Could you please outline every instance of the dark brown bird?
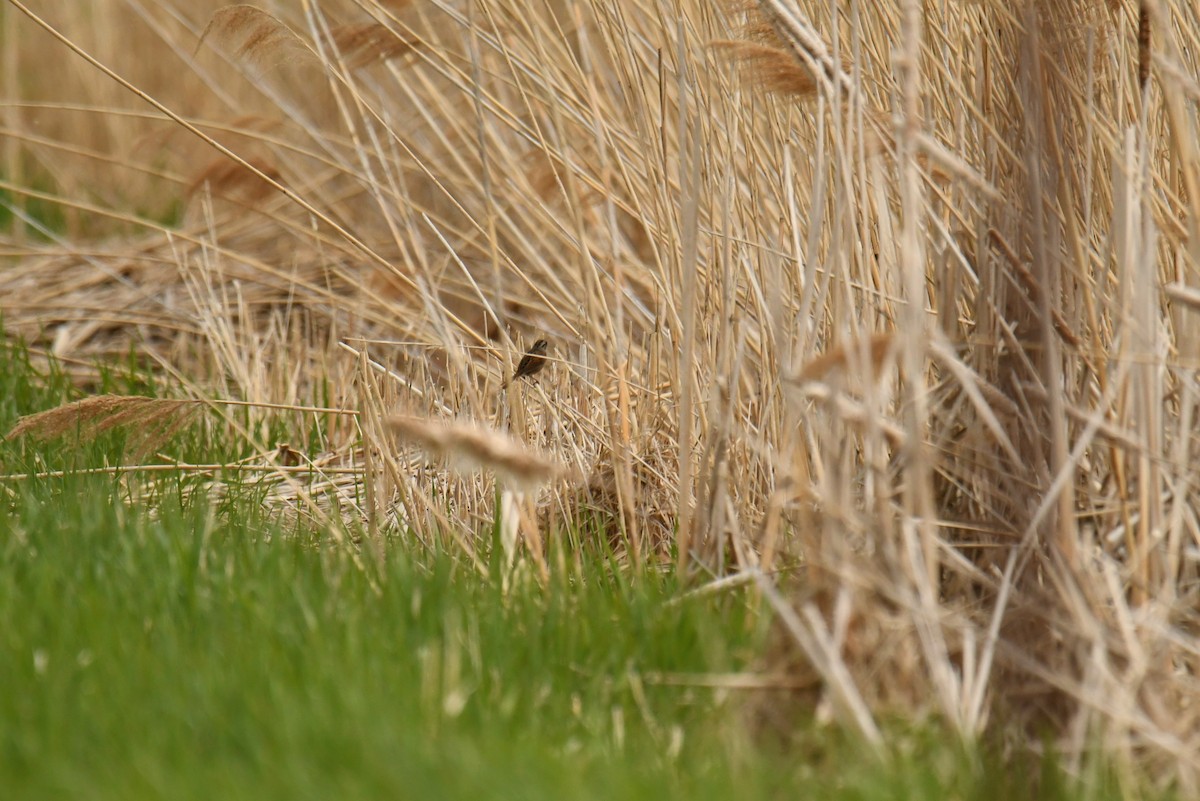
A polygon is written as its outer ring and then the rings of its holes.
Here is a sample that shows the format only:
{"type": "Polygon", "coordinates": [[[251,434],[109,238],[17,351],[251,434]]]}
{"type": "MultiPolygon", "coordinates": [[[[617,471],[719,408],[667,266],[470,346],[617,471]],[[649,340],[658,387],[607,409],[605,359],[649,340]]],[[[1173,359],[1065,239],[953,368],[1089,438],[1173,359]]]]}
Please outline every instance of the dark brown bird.
{"type": "Polygon", "coordinates": [[[532,377],[541,371],[546,365],[547,361],[545,357],[548,347],[548,340],[539,338],[528,351],[524,354],[511,378],[502,383],[501,389],[505,388],[512,382],[524,377],[532,377]]]}

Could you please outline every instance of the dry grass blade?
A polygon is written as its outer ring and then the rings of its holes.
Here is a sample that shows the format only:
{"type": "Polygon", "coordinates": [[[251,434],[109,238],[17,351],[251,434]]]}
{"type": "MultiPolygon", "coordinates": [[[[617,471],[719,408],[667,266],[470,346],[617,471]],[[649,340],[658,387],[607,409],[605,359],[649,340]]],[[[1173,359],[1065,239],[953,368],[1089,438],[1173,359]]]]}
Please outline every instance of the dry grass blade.
{"type": "Polygon", "coordinates": [[[1165,293],[1169,298],[1182,304],[1192,311],[1200,311],[1200,289],[1180,283],[1172,283],[1163,287],[1165,293]]]}
{"type": "Polygon", "coordinates": [[[386,426],[403,439],[417,445],[430,454],[469,469],[489,469],[515,485],[527,488],[545,483],[560,473],[561,469],[557,464],[531,451],[514,440],[498,432],[472,425],[456,423],[445,424],[422,418],[396,416],[385,419],[386,426]]]}
{"type": "Polygon", "coordinates": [[[868,744],[878,749],[882,744],[882,734],[842,657],[836,644],[810,606],[805,606],[803,618],[783,597],[770,579],[757,572],[755,578],[761,592],[774,609],[788,632],[810,661],[830,690],[837,713],[846,727],[857,731],[868,744]]]}

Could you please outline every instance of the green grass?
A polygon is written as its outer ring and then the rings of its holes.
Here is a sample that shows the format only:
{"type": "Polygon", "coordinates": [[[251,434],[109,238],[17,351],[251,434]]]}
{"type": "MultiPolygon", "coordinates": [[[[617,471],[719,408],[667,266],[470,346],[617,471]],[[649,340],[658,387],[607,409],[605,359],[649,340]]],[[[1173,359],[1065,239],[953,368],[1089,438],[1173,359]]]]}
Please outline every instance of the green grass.
{"type": "MultiPolygon", "coordinates": [[[[501,773],[516,797],[574,797],[590,786],[608,793],[617,784],[648,790],[674,772],[664,758],[642,758],[631,772],[614,771],[622,756],[662,750],[654,731],[707,714],[704,695],[647,688],[646,710],[662,722],[643,717],[625,674],[631,670],[690,670],[729,661],[728,640],[745,642],[736,625],[721,633],[698,608],[663,611],[664,587],[631,589],[598,583],[501,595],[494,585],[458,573],[450,563],[419,567],[399,557],[392,559],[377,590],[345,554],[288,537],[218,519],[199,508],[163,502],[156,522],[111,502],[111,487],[102,482],[79,482],[52,507],[30,501],[6,529],[0,591],[2,686],[27,688],[0,701],[6,786],[29,788],[31,798],[57,793],[70,797],[262,797],[262,793],[317,798],[364,796],[404,789],[415,797],[492,797],[501,773]],[[612,717],[619,709],[626,719],[625,742],[618,742],[612,717]]],[[[704,754],[694,782],[714,772],[711,754],[704,754]]]]}
{"type": "MultiPolygon", "coordinates": [[[[4,799],[354,799],[773,798],[803,796],[852,799],[1013,798],[1028,794],[1024,780],[990,760],[971,757],[934,728],[895,732],[886,759],[870,759],[862,745],[826,729],[811,728],[802,748],[752,747],[737,694],[720,703],[711,689],[662,686],[643,680],[655,673],[718,672],[748,668],[760,649],[764,624],[742,595],[667,605],[680,592],[671,577],[616,575],[602,560],[579,575],[557,576],[548,588],[517,580],[508,591],[444,556],[416,550],[397,534],[383,570],[367,567],[318,531],[282,529],[263,513],[252,481],[216,507],[181,478],[138,506],[128,501],[127,484],[108,476],[71,476],[5,485],[0,538],[0,782],[4,799]]],[[[17,416],[71,398],[62,377],[35,375],[17,346],[0,348],[0,427],[7,429],[17,416]]],[[[6,473],[40,463],[102,464],[120,458],[119,437],[81,447],[67,443],[0,445],[6,473]]],[[[179,449],[223,453],[232,449],[198,428],[180,435],[179,449]]],[[[1041,785],[1049,797],[1072,797],[1052,765],[1041,785]]],[[[1099,798],[1119,796],[1101,784],[1099,798]]]]}

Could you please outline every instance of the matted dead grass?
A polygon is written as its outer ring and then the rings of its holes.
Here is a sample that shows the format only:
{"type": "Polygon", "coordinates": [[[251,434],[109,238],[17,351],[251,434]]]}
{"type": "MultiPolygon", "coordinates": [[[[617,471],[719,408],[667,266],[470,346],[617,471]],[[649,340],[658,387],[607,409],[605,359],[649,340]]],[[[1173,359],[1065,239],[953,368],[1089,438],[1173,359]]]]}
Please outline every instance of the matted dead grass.
{"type": "Polygon", "coordinates": [[[809,688],[769,711],[786,728],[815,711],[879,743],[881,714],[937,715],[966,736],[998,736],[1036,751],[1046,731],[1076,767],[1097,748],[1141,779],[1200,792],[1197,458],[1200,137],[1196,125],[1200,11],[1182,0],[858,4],[776,0],[731,6],[697,0],[334,2],[216,10],[217,4],[56,1],[9,5],[5,64],[32,77],[5,86],[5,181],[19,216],[47,201],[65,208],[62,226],[39,237],[34,216],[5,238],[0,300],[6,327],[75,366],[135,350],[179,381],[182,395],[287,405],[301,429],[320,421],[313,454],[262,440],[254,423],[242,432],[279,473],[276,502],[291,513],[366,523],[380,559],[390,536],[455,550],[486,571],[475,550],[499,517],[510,564],[528,560],[544,576],[546,543],[592,513],[631,561],[671,559],[702,582],[743,573],[780,618],[768,672],[809,688]],[[479,447],[474,469],[453,471],[421,450],[459,431],[557,467],[528,486],[505,488],[502,459],[479,447]],[[499,387],[537,337],[550,338],[552,364],[533,381],[499,387]],[[69,49],[85,51],[152,100],[141,99],[69,49]],[[329,469],[318,481],[288,472],[307,463],[329,469]],[[766,578],[799,563],[805,568],[791,584],[766,578]],[[47,58],[72,65],[50,82],[47,58]]]}

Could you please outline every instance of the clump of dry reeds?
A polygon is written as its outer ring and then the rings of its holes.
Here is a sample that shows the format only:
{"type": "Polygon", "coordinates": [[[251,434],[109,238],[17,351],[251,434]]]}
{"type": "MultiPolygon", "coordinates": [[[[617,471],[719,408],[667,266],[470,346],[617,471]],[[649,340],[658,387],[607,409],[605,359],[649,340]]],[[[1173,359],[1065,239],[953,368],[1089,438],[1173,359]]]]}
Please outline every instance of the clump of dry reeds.
{"type": "Polygon", "coordinates": [[[217,5],[164,0],[135,20],[124,3],[96,0],[91,30],[59,3],[35,3],[46,20],[196,128],[168,121],[87,69],[49,87],[35,62],[52,48],[6,48],[7,65],[35,78],[6,109],[8,175],[54,176],[53,192],[28,195],[66,208],[62,241],[42,246],[14,232],[0,281],[6,327],[71,360],[126,353],[131,343],[216,396],[339,407],[355,415],[319,412],[325,484],[280,484],[279,502],[367,519],[381,549],[389,532],[460,553],[483,572],[478,549],[497,514],[495,487],[477,473],[454,473],[394,445],[396,409],[433,422],[400,427],[435,450],[469,448],[445,432],[470,420],[483,464],[504,462],[478,443],[496,437],[565,466],[513,519],[532,547],[507,553],[541,560],[538,540],[569,516],[595,509],[635,561],[673,549],[687,574],[747,574],[781,620],[770,659],[813,682],[807,694],[771,709],[787,721],[818,711],[878,742],[883,713],[936,713],[968,737],[1000,733],[1036,748],[1047,730],[1073,766],[1097,743],[1145,778],[1191,791],[1200,783],[1197,612],[1200,530],[1195,499],[1200,325],[1193,306],[1200,268],[1200,137],[1193,120],[1200,12],[1188,2],[873,4],[766,0],[735,12],[703,0],[573,3],[500,0],[436,5],[324,0],[269,18],[236,8],[211,19],[213,47],[196,48],[217,5]],[[561,358],[539,383],[496,391],[531,337],[546,335],[561,358]],[[188,198],[178,226],[147,220],[124,209],[165,207],[188,198]],[[782,587],[764,578],[799,560],[804,576],[782,587]]]}

